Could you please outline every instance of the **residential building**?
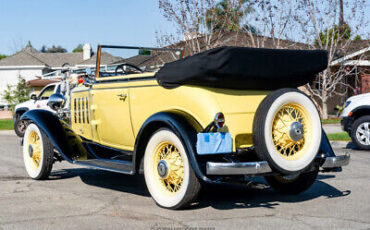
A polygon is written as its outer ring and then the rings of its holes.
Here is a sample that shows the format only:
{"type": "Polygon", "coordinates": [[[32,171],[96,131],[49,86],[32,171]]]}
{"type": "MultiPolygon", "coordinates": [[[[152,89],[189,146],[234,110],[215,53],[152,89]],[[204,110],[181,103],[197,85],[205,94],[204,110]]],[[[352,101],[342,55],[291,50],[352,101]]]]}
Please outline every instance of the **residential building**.
{"type": "MultiPolygon", "coordinates": [[[[25,78],[27,82],[40,78],[44,75],[62,69],[67,66],[74,68],[83,68],[94,67],[96,62],[96,55],[89,44],[85,44],[83,48],[83,52],[73,53],[42,53],[32,47],[30,41],[22,50],[14,54],[0,60],[0,106],[6,104],[1,95],[7,89],[7,85],[16,85],[19,77],[25,78]]],[[[117,61],[122,59],[107,53],[102,53],[102,65],[117,61]]]]}

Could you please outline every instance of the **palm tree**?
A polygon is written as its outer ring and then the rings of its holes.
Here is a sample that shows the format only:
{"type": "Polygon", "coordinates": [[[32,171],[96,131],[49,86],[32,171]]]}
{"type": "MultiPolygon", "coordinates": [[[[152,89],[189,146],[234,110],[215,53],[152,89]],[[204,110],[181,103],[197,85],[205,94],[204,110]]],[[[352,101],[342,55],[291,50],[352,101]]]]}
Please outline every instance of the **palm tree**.
{"type": "MultiPolygon", "coordinates": [[[[250,0],[238,0],[234,1],[230,0],[222,0],[213,8],[208,10],[206,17],[206,23],[209,30],[216,31],[230,32],[231,31],[239,31],[243,28],[240,24],[245,14],[249,13],[253,10],[250,6],[246,6],[250,0]]],[[[244,28],[249,28],[249,26],[244,28]]]]}

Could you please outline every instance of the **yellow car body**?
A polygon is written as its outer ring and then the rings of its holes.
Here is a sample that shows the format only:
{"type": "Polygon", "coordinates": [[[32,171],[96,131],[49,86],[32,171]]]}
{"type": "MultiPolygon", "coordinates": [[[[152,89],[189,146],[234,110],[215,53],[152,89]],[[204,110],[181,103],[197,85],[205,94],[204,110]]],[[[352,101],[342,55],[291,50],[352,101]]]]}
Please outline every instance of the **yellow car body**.
{"type": "Polygon", "coordinates": [[[73,90],[71,103],[72,127],[76,133],[85,138],[97,143],[114,148],[130,151],[134,150],[135,141],[140,129],[146,120],[154,114],[161,112],[172,112],[177,113],[184,117],[195,126],[200,133],[214,118],[219,111],[225,115],[225,125],[220,131],[229,132],[233,139],[233,149],[253,146],[252,134],[253,119],[258,106],[263,99],[269,92],[267,91],[234,90],[210,88],[191,86],[183,86],[172,89],[166,89],[158,85],[153,73],[146,73],[104,78],[100,78],[89,88],[82,85],[73,90]],[[90,117],[88,123],[86,117],[90,117]],[[83,115],[86,119],[81,119],[83,115]]]}
{"type": "MultiPolygon", "coordinates": [[[[277,85],[281,79],[275,76],[275,70],[263,76],[269,76],[275,84],[260,86],[263,78],[257,80],[258,74],[240,78],[232,83],[242,87],[223,87],[228,79],[223,71],[211,76],[206,84],[175,84],[171,86],[171,81],[181,79],[181,74],[176,67],[171,70],[171,64],[182,63],[187,61],[170,62],[157,72],[131,64],[125,59],[116,60],[111,56],[110,66],[104,66],[105,70],[100,71],[101,48],[138,49],[147,54],[147,48],[138,47],[98,46],[97,60],[94,77],[86,71],[85,82],[73,89],[68,100],[61,94],[52,94],[47,104],[58,113],[42,110],[32,110],[25,113],[21,119],[30,123],[25,133],[23,153],[26,170],[32,179],[44,179],[48,177],[56,160],[65,160],[71,163],[126,174],[143,173],[148,190],[156,203],[162,207],[176,209],[188,206],[195,200],[201,186],[200,181],[209,183],[244,182],[246,177],[265,176],[266,180],[274,189],[291,194],[304,191],[314,183],[319,169],[323,171],[338,171],[349,162],[349,154],[336,157],[321,126],[321,122],[317,109],[309,97],[295,88],[277,85]],[[170,71],[169,84],[163,84],[163,74],[161,81],[160,72],[167,67],[170,71]],[[216,75],[221,79],[215,87],[207,87],[213,83],[216,75]],[[70,102],[70,111],[63,111],[66,101],[70,102]],[[275,91],[257,90],[265,88],[275,91]]],[[[275,51],[286,57],[300,57],[301,52],[283,51],[275,51]]],[[[210,63],[198,57],[197,62],[191,62],[190,67],[210,63]]],[[[229,48],[235,63],[239,52],[238,48],[229,48]]],[[[258,51],[254,50],[255,54],[268,53],[266,57],[274,57],[271,50],[258,51]]],[[[164,56],[149,52],[153,58],[164,59],[164,56]]],[[[163,51],[179,51],[174,49],[148,48],[163,51]]],[[[203,65],[201,65],[200,77],[204,79],[203,65]]],[[[326,53],[319,52],[318,57],[324,57],[326,53]]],[[[318,53],[306,51],[308,56],[318,53]]],[[[305,62],[301,62],[302,66],[297,69],[305,67],[305,62]]],[[[252,57],[247,49],[246,56],[252,57]]],[[[182,73],[189,73],[185,67],[182,73]]],[[[156,68],[161,66],[150,64],[156,68]]],[[[233,65],[232,70],[239,66],[233,65]]]]}

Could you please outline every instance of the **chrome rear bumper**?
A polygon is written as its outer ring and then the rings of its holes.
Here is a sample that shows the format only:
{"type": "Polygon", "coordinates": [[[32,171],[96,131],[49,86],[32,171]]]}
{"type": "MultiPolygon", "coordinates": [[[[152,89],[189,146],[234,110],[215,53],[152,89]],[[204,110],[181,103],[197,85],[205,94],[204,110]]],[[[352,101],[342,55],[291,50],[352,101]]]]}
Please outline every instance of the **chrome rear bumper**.
{"type": "Polygon", "coordinates": [[[266,161],[262,161],[258,162],[240,162],[236,163],[214,162],[207,162],[207,175],[237,175],[258,174],[267,173],[271,172],[271,169],[266,161]]]}
{"type": "Polygon", "coordinates": [[[334,168],[348,165],[350,160],[350,155],[351,154],[347,153],[344,155],[332,157],[328,157],[326,158],[324,163],[320,166],[325,169],[330,168],[334,168]]]}
{"type": "MultiPolygon", "coordinates": [[[[206,171],[207,175],[252,175],[263,174],[273,172],[266,161],[260,161],[258,162],[207,162],[206,171]]],[[[320,166],[325,169],[335,168],[347,165],[349,164],[350,154],[346,153],[348,154],[332,157],[326,157],[324,163],[320,166]]]]}

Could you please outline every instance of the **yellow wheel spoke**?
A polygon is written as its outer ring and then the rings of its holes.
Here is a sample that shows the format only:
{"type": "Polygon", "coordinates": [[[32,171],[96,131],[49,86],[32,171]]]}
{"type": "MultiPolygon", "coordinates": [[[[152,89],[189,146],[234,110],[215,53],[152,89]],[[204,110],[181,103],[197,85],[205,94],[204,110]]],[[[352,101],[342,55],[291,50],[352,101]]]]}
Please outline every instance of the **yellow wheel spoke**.
{"type": "Polygon", "coordinates": [[[311,121],[307,111],[301,105],[294,103],[288,104],[282,106],[276,114],[272,123],[272,139],[276,149],[281,155],[287,159],[296,159],[296,156],[302,152],[305,147],[310,133],[311,121]],[[292,124],[297,122],[302,125],[303,137],[298,141],[291,137],[290,131],[292,124]]]}
{"type": "Polygon", "coordinates": [[[156,174],[160,184],[164,190],[170,193],[174,193],[178,192],[181,187],[184,175],[184,168],[182,158],[180,153],[176,146],[168,142],[163,142],[158,145],[155,151],[155,156],[156,162],[153,163],[154,165],[153,169],[156,174]],[[160,161],[165,161],[168,168],[168,173],[166,177],[162,178],[158,173],[158,165],[160,161]]]}
{"type": "Polygon", "coordinates": [[[27,138],[27,142],[29,146],[29,151],[31,151],[32,151],[32,155],[31,152],[30,152],[31,164],[32,166],[35,170],[38,169],[39,166],[40,168],[42,151],[41,143],[42,145],[40,137],[38,133],[34,131],[31,132],[30,132],[28,137],[27,138]]]}

